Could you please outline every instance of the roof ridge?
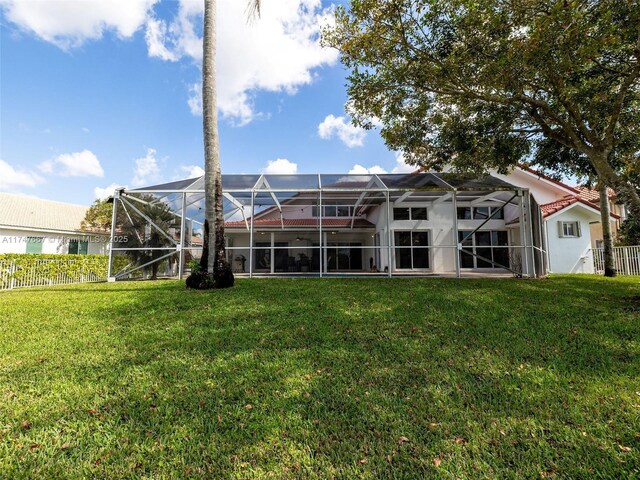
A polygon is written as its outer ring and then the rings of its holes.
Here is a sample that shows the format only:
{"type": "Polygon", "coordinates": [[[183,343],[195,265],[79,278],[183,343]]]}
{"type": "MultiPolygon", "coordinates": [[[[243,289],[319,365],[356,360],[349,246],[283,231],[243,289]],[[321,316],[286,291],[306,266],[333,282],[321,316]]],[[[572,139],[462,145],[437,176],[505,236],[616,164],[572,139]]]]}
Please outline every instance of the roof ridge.
{"type": "Polygon", "coordinates": [[[90,206],[56,200],[47,199],[30,195],[23,194],[19,194],[7,192],[0,192],[0,195],[5,195],[17,198],[25,198],[38,201],[54,203],[69,206],[81,207],[86,209],[90,208],[90,206]]]}
{"type": "Polygon", "coordinates": [[[572,191],[577,194],[581,191],[576,187],[571,186],[561,181],[555,179],[544,173],[534,169],[530,167],[523,163],[518,163],[517,167],[532,174],[536,175],[541,178],[548,181],[556,184],[564,188],[572,191]]]}

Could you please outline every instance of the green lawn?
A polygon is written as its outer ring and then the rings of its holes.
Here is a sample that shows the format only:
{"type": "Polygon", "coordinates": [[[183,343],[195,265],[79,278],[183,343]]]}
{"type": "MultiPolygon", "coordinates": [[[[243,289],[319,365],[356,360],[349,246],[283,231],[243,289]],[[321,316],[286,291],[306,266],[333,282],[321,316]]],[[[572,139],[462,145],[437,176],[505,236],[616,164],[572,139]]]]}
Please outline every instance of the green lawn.
{"type": "Polygon", "coordinates": [[[232,291],[186,291],[182,283],[171,281],[83,285],[0,293],[0,476],[8,478],[419,478],[640,478],[640,279],[568,276],[536,281],[505,279],[272,279],[240,280],[232,291]]]}

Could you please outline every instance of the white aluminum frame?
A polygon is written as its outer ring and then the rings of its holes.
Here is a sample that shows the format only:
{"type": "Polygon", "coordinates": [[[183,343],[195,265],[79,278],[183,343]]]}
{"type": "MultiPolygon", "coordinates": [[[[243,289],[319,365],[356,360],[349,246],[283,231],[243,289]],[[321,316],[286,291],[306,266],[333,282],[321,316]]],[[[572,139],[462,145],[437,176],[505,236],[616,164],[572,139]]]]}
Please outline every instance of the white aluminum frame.
{"type": "MultiPolygon", "coordinates": [[[[409,199],[412,195],[422,192],[440,194],[427,203],[433,205],[451,201],[453,244],[430,245],[429,248],[452,248],[455,252],[455,277],[462,277],[460,256],[461,251],[476,256],[475,252],[466,250],[459,238],[457,211],[459,205],[474,206],[484,202],[503,203],[496,212],[511,204],[519,207],[518,221],[520,230],[520,245],[509,245],[508,249],[518,249],[522,250],[523,276],[536,276],[535,249],[542,250],[546,256],[546,249],[535,246],[531,221],[529,191],[515,186],[476,185],[468,188],[455,187],[440,177],[435,177],[440,187],[388,187],[378,175],[369,175],[366,187],[340,188],[322,185],[322,174],[317,174],[318,187],[312,188],[272,188],[266,175],[259,175],[252,188],[232,188],[223,192],[224,197],[237,209],[232,214],[240,212],[249,234],[249,247],[226,247],[230,250],[249,250],[249,277],[253,277],[254,273],[256,198],[257,193],[269,194],[280,214],[281,226],[278,230],[292,232],[298,230],[285,228],[282,204],[277,193],[317,193],[316,201],[319,211],[318,224],[299,231],[318,230],[319,246],[307,248],[319,249],[319,272],[308,272],[321,277],[328,275],[326,254],[328,246],[323,214],[324,201],[323,194],[330,193],[359,194],[353,207],[350,226],[337,230],[353,232],[357,208],[367,199],[367,194],[380,193],[384,194],[379,205],[386,207],[386,245],[354,247],[365,249],[378,249],[383,264],[382,250],[387,249],[387,271],[384,276],[393,277],[395,272],[395,248],[393,244],[392,207],[409,199]],[[488,192],[468,202],[459,196],[463,191],[488,192]],[[240,193],[250,194],[250,218],[245,215],[247,197],[243,196],[245,203],[233,196],[240,193]],[[513,192],[513,196],[507,201],[495,197],[504,192],[513,192]],[[396,199],[391,198],[391,193],[400,194],[396,199]]],[[[186,246],[185,241],[186,222],[199,223],[187,216],[187,194],[204,194],[204,188],[196,188],[197,179],[183,189],[168,189],[161,186],[119,191],[113,196],[112,241],[116,231],[117,210],[121,205],[128,219],[132,222],[127,205],[174,244],[173,246],[152,248],[137,248],[141,250],[167,250],[167,254],[146,264],[114,273],[112,269],[113,254],[118,251],[137,250],[134,248],[119,248],[112,242],[109,252],[109,280],[122,278],[139,269],[178,253],[179,257],[178,277],[182,278],[184,274],[184,250],[200,250],[202,247],[186,246]],[[133,196],[137,194],[150,194],[159,195],[163,198],[173,194],[181,194],[181,212],[173,214],[180,219],[180,234],[178,239],[172,237],[134,206],[130,200],[147,203],[133,196]]],[[[488,218],[473,230],[471,235],[480,229],[496,215],[493,211],[488,218]]],[[[506,266],[496,264],[491,259],[482,259],[502,269],[506,266]]],[[[271,274],[273,274],[275,255],[271,254],[271,274]]],[[[274,242],[273,230],[271,236],[272,251],[274,242]]],[[[431,269],[436,269],[430,258],[431,269]]],[[[368,274],[363,264],[363,274],[368,274]]],[[[348,275],[358,275],[356,271],[348,275]]],[[[434,175],[427,173],[419,175],[434,175]]]]}

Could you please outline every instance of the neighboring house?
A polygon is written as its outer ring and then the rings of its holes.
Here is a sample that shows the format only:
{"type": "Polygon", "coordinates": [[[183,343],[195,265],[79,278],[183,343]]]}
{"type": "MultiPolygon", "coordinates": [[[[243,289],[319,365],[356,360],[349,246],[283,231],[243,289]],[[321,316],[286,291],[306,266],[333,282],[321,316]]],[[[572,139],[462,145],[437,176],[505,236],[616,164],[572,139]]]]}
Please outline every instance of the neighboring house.
{"type": "MultiPolygon", "coordinates": [[[[508,175],[493,174],[495,176],[515,185],[528,189],[539,204],[544,218],[544,225],[549,261],[549,270],[553,273],[594,273],[592,249],[601,247],[603,238],[599,202],[599,191],[584,187],[574,187],[553,179],[530,168],[517,167],[508,175]]],[[[612,231],[616,233],[625,215],[624,205],[616,203],[615,192],[609,188],[612,231]]]]}
{"type": "Polygon", "coordinates": [[[106,254],[108,242],[108,234],[104,233],[81,231],[81,223],[89,207],[54,201],[46,200],[28,196],[5,193],[0,193],[0,254],[7,253],[64,254],[106,254]]]}

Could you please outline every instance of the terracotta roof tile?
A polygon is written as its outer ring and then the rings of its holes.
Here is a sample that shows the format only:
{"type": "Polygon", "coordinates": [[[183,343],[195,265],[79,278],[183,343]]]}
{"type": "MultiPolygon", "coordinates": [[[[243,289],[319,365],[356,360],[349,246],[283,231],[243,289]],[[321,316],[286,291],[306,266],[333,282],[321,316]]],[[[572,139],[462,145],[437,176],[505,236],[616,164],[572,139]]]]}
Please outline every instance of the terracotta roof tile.
{"type": "MultiPolygon", "coordinates": [[[[599,205],[589,201],[580,195],[575,196],[567,196],[557,201],[541,205],[540,206],[542,212],[544,217],[548,217],[565,208],[578,202],[596,210],[600,211],[599,205]]],[[[617,219],[620,218],[617,214],[611,213],[611,216],[617,219]]]]}
{"type": "MultiPolygon", "coordinates": [[[[590,202],[595,203],[599,203],[600,195],[598,190],[588,187],[583,186],[579,187],[579,195],[580,197],[590,202]]],[[[607,188],[607,193],[610,199],[616,197],[616,194],[614,190],[610,188],[607,188]]]]}

